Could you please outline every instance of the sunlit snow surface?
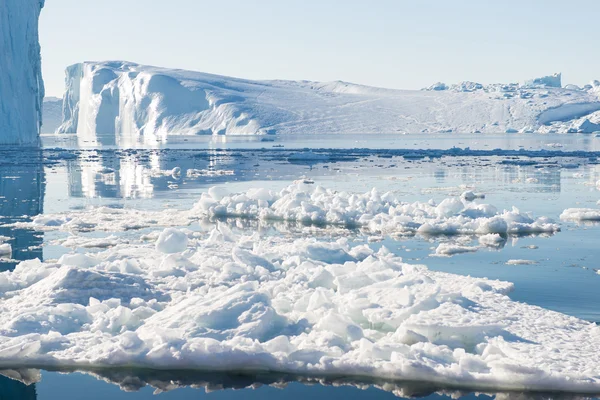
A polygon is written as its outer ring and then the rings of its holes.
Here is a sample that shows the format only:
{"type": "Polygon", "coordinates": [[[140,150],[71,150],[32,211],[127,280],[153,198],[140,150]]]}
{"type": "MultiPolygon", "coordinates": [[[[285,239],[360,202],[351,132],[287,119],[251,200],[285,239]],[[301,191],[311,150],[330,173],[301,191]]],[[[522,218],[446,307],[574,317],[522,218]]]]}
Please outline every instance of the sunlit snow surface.
{"type": "MultiPolygon", "coordinates": [[[[301,374],[365,376],[382,378],[424,381],[475,388],[590,391],[600,391],[600,378],[594,370],[600,361],[597,349],[600,344],[600,326],[550,311],[512,301],[506,296],[513,284],[429,271],[425,266],[407,264],[383,248],[376,253],[367,246],[350,246],[344,238],[326,243],[312,239],[262,238],[258,235],[238,236],[221,222],[207,234],[170,228],[157,235],[144,235],[139,241],[111,239],[111,249],[89,255],[80,253],[63,255],[57,262],[30,261],[19,264],[14,271],[0,275],[0,289],[4,296],[0,316],[0,365],[68,367],[133,366],[163,369],[186,368],[214,370],[266,370],[301,374]]],[[[516,213],[499,213],[490,206],[473,206],[456,199],[434,204],[397,205],[391,195],[372,192],[365,195],[340,194],[301,181],[276,194],[263,189],[230,196],[214,188],[190,211],[224,216],[256,216],[305,222],[361,223],[361,216],[369,215],[365,225],[381,220],[370,229],[403,232],[407,223],[414,229],[411,217],[425,218],[426,233],[514,233],[558,230],[555,224],[516,213]]],[[[56,226],[75,232],[77,228],[118,230],[127,218],[145,225],[139,211],[101,209],[70,213],[64,226],[55,216],[42,217],[46,227],[56,226]]],[[[189,211],[149,212],[156,224],[186,225],[189,211]]],[[[74,238],[71,246],[88,247],[90,242],[74,238]]],[[[92,247],[108,246],[96,241],[92,247]]]]}
{"type": "Polygon", "coordinates": [[[426,267],[407,264],[384,249],[375,253],[366,246],[349,247],[344,239],[327,243],[309,239],[260,239],[258,235],[237,237],[222,224],[207,235],[191,235],[187,251],[167,255],[159,245],[128,242],[89,257],[83,254],[65,255],[57,263],[23,262],[12,272],[2,274],[0,287],[4,295],[0,317],[0,364],[17,366],[139,366],[159,368],[192,368],[214,370],[264,370],[310,374],[338,374],[410,380],[423,380],[477,388],[600,391],[600,378],[595,370],[599,362],[600,326],[506,298],[513,284],[428,271],[426,267]]]}
{"type": "MultiPolygon", "coordinates": [[[[40,159],[5,150],[7,187],[0,186],[3,221],[0,244],[11,244],[11,259],[36,258],[0,274],[0,368],[90,369],[126,387],[132,383],[118,367],[159,369],[150,385],[170,387],[160,380],[181,369],[197,369],[199,374],[236,373],[265,373],[300,381],[340,379],[369,383],[418,381],[429,387],[456,387],[474,390],[524,390],[600,393],[599,361],[600,330],[596,324],[514,300],[513,283],[434,271],[453,264],[477,265],[477,260],[501,260],[494,267],[483,261],[478,276],[497,276],[495,272],[530,269],[530,276],[542,275],[559,264],[546,258],[560,256],[561,237],[573,237],[588,228],[558,217],[567,208],[597,209],[599,172],[593,142],[574,148],[565,142],[564,153],[500,150],[477,156],[470,150],[342,150],[262,148],[264,144],[248,150],[202,149],[90,150],[44,149],[40,159]],[[29,172],[42,165],[42,171],[18,181],[23,162],[29,172]],[[41,179],[49,188],[30,184],[41,179]],[[567,196],[575,188],[578,198],[567,196]],[[537,240],[522,235],[540,235],[537,240]]],[[[597,274],[580,268],[565,272],[593,287],[597,274]]],[[[566,260],[582,259],[592,269],[594,255],[569,251],[566,260]]],[[[586,292],[564,281],[565,290],[586,292]]],[[[275,378],[261,378],[256,381],[277,382],[275,378]]],[[[588,238],[598,231],[591,224],[588,238]]]]}
{"type": "Polygon", "coordinates": [[[58,133],[77,133],[82,140],[97,140],[104,134],[113,141],[134,142],[140,138],[148,143],[164,139],[169,135],[237,135],[340,134],[423,133],[524,132],[555,133],[600,131],[600,101],[596,88],[578,89],[532,85],[481,85],[477,88],[457,87],[447,90],[398,90],[378,88],[338,81],[331,82],[287,81],[282,80],[256,81],[191,71],[146,66],[124,61],[78,63],[67,68],[62,124],[58,133]]]}

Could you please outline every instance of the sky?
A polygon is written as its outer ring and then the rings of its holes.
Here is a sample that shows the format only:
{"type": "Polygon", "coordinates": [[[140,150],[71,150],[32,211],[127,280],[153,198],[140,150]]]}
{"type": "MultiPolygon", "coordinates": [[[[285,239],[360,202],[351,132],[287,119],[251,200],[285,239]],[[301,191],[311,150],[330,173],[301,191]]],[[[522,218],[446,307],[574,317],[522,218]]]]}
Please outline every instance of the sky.
{"type": "Polygon", "coordinates": [[[563,72],[563,82],[582,85],[593,79],[600,79],[600,51],[596,51],[600,37],[600,24],[594,21],[600,13],[600,0],[301,0],[47,0],[40,19],[40,38],[47,95],[61,97],[64,89],[64,70],[66,66],[83,61],[124,60],[150,65],[186,69],[251,79],[281,79],[327,81],[340,80],[375,86],[403,89],[420,89],[438,81],[452,83],[467,80],[483,83],[518,82],[533,77],[563,72]]]}

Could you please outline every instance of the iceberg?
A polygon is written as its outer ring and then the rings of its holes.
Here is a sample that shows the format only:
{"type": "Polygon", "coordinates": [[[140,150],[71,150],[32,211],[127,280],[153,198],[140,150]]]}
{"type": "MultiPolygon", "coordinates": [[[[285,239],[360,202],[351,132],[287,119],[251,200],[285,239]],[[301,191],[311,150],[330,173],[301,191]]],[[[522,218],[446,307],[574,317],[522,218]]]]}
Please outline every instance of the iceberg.
{"type": "Polygon", "coordinates": [[[38,18],[46,0],[3,0],[0,4],[0,67],[0,144],[34,144],[38,141],[42,120],[42,104],[44,96],[44,86],[41,71],[41,58],[38,31],[38,18]]]}
{"type": "Polygon", "coordinates": [[[562,73],[555,73],[555,74],[532,79],[528,80],[523,83],[523,86],[530,87],[541,87],[562,88],[562,73]]]}
{"type": "Polygon", "coordinates": [[[484,85],[474,82],[463,82],[457,85],[436,84],[428,90],[400,90],[372,87],[339,81],[327,82],[273,80],[257,81],[182,70],[146,66],[124,61],[80,62],[67,68],[62,121],[57,133],[75,133],[83,140],[91,142],[105,140],[121,145],[140,141],[151,143],[165,139],[168,135],[209,135],[336,134],[470,132],[496,133],[525,128],[532,131],[552,121],[578,118],[600,109],[600,100],[595,92],[575,91],[549,85],[537,85],[525,88],[518,85],[484,85]]]}

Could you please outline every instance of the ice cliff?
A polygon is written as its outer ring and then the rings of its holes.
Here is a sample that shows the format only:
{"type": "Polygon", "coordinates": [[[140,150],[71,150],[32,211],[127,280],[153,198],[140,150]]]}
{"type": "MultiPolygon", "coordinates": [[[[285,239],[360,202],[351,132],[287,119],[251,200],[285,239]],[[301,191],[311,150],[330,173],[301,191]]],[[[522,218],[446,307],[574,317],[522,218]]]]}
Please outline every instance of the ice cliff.
{"type": "Polygon", "coordinates": [[[600,110],[599,94],[592,90],[560,88],[560,75],[532,80],[532,85],[482,85],[472,81],[450,86],[441,84],[424,91],[383,89],[338,81],[324,83],[307,81],[255,81],[188,71],[145,66],[127,62],[87,62],[74,65],[67,69],[62,124],[58,133],[77,133],[80,138],[93,141],[101,134],[128,140],[160,140],[169,135],[223,135],[377,133],[484,132],[532,132],[579,118],[600,110]]]}
{"type": "Polygon", "coordinates": [[[29,144],[37,142],[41,126],[42,116],[42,103],[44,96],[44,87],[41,72],[41,59],[38,32],[38,19],[45,0],[1,0],[0,5],[0,69],[0,144],[29,144]]]}

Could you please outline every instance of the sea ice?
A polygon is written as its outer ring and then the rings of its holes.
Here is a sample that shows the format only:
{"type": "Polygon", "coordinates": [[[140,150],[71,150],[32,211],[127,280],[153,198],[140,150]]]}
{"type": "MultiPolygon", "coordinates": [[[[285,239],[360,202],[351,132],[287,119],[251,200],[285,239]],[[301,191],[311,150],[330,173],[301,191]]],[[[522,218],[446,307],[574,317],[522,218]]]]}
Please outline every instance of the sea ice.
{"type": "MultiPolygon", "coordinates": [[[[47,231],[58,230],[73,232],[83,232],[93,229],[97,231],[122,231],[154,226],[186,226],[197,219],[229,217],[258,220],[266,222],[286,221],[310,225],[332,225],[346,227],[358,227],[377,234],[416,235],[428,236],[444,234],[448,235],[529,234],[554,233],[560,231],[560,226],[547,217],[534,217],[515,208],[500,211],[492,205],[456,198],[448,198],[437,204],[433,202],[407,202],[392,192],[381,193],[375,189],[365,193],[339,192],[300,180],[280,191],[273,191],[262,188],[249,190],[243,193],[229,193],[218,187],[209,189],[190,210],[167,209],[162,211],[147,211],[98,207],[91,210],[69,212],[35,217],[31,223],[23,222],[14,225],[47,231]]],[[[483,196],[474,194],[478,199],[483,196]]]]}
{"type": "Polygon", "coordinates": [[[172,228],[167,228],[160,234],[156,242],[156,249],[163,253],[179,253],[185,251],[187,247],[188,241],[188,237],[185,233],[180,230],[172,228]]]}
{"type": "Polygon", "coordinates": [[[584,208],[570,208],[564,210],[560,217],[562,220],[583,221],[600,221],[600,209],[584,208]]]}
{"type": "Polygon", "coordinates": [[[371,377],[386,380],[420,381],[485,390],[554,390],[600,393],[600,376],[596,368],[600,363],[600,326],[571,317],[514,301],[506,295],[514,285],[504,282],[431,271],[424,266],[408,264],[384,248],[376,252],[364,245],[353,246],[345,239],[327,242],[310,239],[291,240],[283,237],[236,236],[222,223],[213,231],[193,240],[184,253],[165,254],[146,241],[124,240],[113,248],[92,254],[74,253],[54,262],[24,261],[14,271],[0,273],[0,366],[93,368],[140,367],[159,369],[189,369],[217,371],[269,371],[318,376],[371,377]]]}

